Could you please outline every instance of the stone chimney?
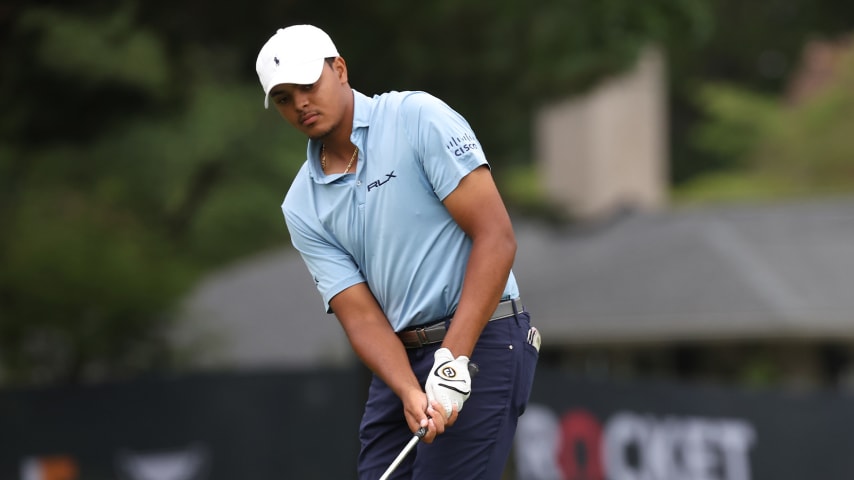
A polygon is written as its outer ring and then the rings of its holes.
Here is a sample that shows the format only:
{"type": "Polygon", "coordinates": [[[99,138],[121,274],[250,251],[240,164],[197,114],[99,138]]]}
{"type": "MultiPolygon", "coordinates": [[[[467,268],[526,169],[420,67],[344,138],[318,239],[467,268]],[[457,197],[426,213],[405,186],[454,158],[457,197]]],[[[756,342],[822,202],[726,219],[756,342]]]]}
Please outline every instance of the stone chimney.
{"type": "Polygon", "coordinates": [[[647,49],[640,56],[634,68],[620,76],[606,80],[582,96],[553,104],[542,109],[536,116],[534,137],[538,158],[539,173],[548,198],[577,220],[599,220],[625,209],[652,210],[663,208],[667,201],[667,174],[668,154],[665,62],[662,54],[656,49],[647,49]]]}
{"type": "Polygon", "coordinates": [[[854,48],[854,34],[848,34],[837,39],[828,41],[818,40],[810,40],[803,50],[800,61],[787,87],[786,98],[789,105],[798,105],[807,101],[815,95],[821,92],[835,81],[840,73],[839,71],[846,57],[851,55],[854,48]]]}

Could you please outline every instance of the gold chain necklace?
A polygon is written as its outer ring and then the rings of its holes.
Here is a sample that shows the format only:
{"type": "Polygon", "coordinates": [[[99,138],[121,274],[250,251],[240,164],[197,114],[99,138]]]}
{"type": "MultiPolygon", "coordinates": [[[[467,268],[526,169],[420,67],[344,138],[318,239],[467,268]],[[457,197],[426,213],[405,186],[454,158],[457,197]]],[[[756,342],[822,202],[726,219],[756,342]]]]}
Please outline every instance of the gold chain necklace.
{"type": "MultiPolygon", "coordinates": [[[[325,149],[325,144],[322,144],[321,151],[321,168],[325,173],[327,165],[325,149]]],[[[343,173],[343,174],[347,174],[352,166],[353,163],[357,155],[358,151],[358,147],[356,147],[343,173]]]]}

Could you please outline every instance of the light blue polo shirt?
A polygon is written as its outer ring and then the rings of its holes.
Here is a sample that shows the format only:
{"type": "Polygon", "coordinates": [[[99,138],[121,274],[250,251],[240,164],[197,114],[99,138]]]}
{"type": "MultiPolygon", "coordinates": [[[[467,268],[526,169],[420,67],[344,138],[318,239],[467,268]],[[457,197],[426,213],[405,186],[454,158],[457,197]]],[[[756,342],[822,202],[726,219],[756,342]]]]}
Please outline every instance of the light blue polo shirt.
{"type": "MultiPolygon", "coordinates": [[[[424,92],[390,92],[370,98],[354,90],[354,116],[351,140],[360,150],[355,174],[324,175],[319,165],[320,142],[309,140],[307,150],[308,160],[303,164],[285,198],[282,208],[292,241],[305,262],[329,311],[329,301],[342,290],[365,281],[396,331],[431,322],[453,314],[459,302],[471,241],[454,221],[441,201],[458,186],[462,178],[481,165],[488,165],[483,151],[467,121],[442,101],[424,92]]],[[[520,294],[512,271],[504,290],[504,297],[515,298],[520,294]]]]}

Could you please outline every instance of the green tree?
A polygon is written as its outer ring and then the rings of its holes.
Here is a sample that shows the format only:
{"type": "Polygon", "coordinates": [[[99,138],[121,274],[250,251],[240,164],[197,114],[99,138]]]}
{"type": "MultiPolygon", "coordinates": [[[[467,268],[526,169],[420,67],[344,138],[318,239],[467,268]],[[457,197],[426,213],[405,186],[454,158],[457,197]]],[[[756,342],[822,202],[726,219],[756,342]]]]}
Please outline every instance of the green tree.
{"type": "Polygon", "coordinates": [[[808,196],[850,192],[854,187],[854,139],[850,134],[854,129],[854,95],[850,87],[854,79],[854,48],[850,48],[840,61],[831,83],[801,103],[790,105],[782,97],[765,95],[737,86],[710,85],[702,90],[700,105],[708,120],[701,124],[694,139],[697,149],[726,160],[727,168],[712,175],[706,175],[684,185],[678,193],[681,198],[688,201],[734,199],[764,199],[797,196],[808,196]]]}
{"type": "Polygon", "coordinates": [[[117,4],[89,1],[63,6],[47,2],[16,2],[0,20],[0,206],[0,265],[0,379],[8,383],[75,381],[114,377],[174,366],[178,359],[167,340],[178,302],[202,273],[244,255],[286,242],[279,203],[304,155],[304,140],[262,106],[262,96],[253,67],[258,48],[279,26],[308,21],[329,29],[352,68],[351,84],[368,95],[395,88],[428,90],[449,102],[472,122],[494,164],[528,164],[530,113],[538,104],[583,90],[597,79],[630,65],[641,48],[650,43],[699,42],[710,29],[705,0],[605,1],[596,2],[547,0],[402,3],[386,0],[367,2],[259,2],[252,10],[214,1],[199,13],[197,4],[131,0],[117,4]]]}
{"type": "Polygon", "coordinates": [[[217,77],[215,69],[190,71],[185,64],[198,62],[198,52],[190,49],[181,56],[171,55],[156,31],[136,26],[134,9],[120,9],[107,15],[76,15],[56,9],[38,8],[23,11],[15,25],[9,59],[3,63],[5,91],[18,92],[4,97],[0,117],[0,218],[4,226],[0,246],[0,372],[7,383],[75,381],[112,377],[174,366],[178,358],[167,342],[177,303],[200,274],[214,266],[285,240],[278,203],[300,160],[295,137],[284,135],[263,111],[261,89],[217,77]]]}
{"type": "Polygon", "coordinates": [[[748,91],[765,96],[778,96],[785,91],[792,74],[797,67],[804,45],[813,38],[832,37],[849,32],[854,11],[854,3],[840,0],[766,0],[755,2],[736,0],[716,0],[709,3],[711,33],[701,43],[676,41],[667,43],[668,61],[670,65],[671,115],[671,181],[677,186],[709,174],[724,171],[730,167],[732,161],[704,149],[694,141],[694,130],[710,118],[697,97],[699,91],[710,82],[738,86],[748,91]]]}

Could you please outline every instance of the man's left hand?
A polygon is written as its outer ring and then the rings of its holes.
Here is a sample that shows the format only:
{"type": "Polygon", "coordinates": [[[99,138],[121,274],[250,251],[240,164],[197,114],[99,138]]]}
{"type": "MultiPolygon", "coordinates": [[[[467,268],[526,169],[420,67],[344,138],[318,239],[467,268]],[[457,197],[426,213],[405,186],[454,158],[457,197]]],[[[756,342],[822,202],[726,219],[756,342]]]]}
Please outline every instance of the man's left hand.
{"type": "Polygon", "coordinates": [[[462,410],[464,402],[468,399],[471,393],[471,376],[469,372],[469,358],[465,356],[454,357],[450,350],[446,348],[441,348],[434,353],[434,364],[425,385],[425,390],[429,402],[437,401],[444,407],[446,415],[449,419],[455,407],[458,412],[462,410]]]}

